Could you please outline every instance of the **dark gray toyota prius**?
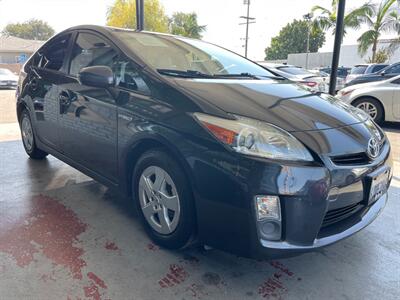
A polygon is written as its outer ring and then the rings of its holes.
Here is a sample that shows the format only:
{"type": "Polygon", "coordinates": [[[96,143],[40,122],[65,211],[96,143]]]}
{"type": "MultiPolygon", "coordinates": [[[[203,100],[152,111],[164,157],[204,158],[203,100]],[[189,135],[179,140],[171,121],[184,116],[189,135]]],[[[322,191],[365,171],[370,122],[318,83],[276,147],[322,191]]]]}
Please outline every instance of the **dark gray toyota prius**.
{"type": "Polygon", "coordinates": [[[362,112],[328,95],[314,92],[288,81],[240,56],[211,44],[183,37],[94,26],[79,26],[67,30],[55,36],[33,55],[21,72],[17,94],[17,112],[26,153],[33,159],[41,159],[51,154],[104,184],[116,188],[136,205],[149,236],[161,246],[174,249],[185,247],[195,241],[244,256],[257,257],[289,256],[328,245],[354,234],[372,222],[385,206],[392,173],[389,142],[380,128],[362,112]]]}

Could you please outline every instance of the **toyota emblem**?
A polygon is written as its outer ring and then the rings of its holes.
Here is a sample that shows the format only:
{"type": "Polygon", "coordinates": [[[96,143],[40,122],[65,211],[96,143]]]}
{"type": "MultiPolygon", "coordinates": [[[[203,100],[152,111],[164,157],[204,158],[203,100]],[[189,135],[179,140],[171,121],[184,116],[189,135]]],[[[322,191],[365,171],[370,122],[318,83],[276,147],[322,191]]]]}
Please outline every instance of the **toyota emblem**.
{"type": "Polygon", "coordinates": [[[375,139],[374,137],[370,139],[368,143],[367,153],[369,157],[373,159],[377,157],[379,155],[380,151],[380,145],[376,138],[375,139]]]}

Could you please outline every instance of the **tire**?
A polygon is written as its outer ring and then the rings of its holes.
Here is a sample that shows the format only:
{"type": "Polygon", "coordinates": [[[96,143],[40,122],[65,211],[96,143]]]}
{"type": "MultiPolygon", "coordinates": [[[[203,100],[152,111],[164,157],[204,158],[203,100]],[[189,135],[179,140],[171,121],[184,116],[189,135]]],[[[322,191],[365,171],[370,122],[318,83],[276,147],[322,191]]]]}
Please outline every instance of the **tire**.
{"type": "Polygon", "coordinates": [[[365,111],[376,123],[381,124],[384,120],[384,110],[382,105],[378,100],[371,98],[360,98],[353,102],[352,105],[365,111]]]}
{"type": "Polygon", "coordinates": [[[37,147],[36,144],[35,139],[34,132],[31,121],[28,111],[24,109],[21,114],[20,123],[21,135],[23,143],[24,148],[29,157],[36,160],[40,160],[45,158],[48,154],[37,147]]]}
{"type": "Polygon", "coordinates": [[[195,235],[195,218],[194,201],[188,180],[178,162],[173,159],[165,152],[160,149],[155,149],[144,153],[139,159],[134,169],[132,179],[133,197],[137,207],[138,213],[146,231],[152,240],[157,244],[165,248],[172,249],[181,249],[189,246],[195,235]]]}

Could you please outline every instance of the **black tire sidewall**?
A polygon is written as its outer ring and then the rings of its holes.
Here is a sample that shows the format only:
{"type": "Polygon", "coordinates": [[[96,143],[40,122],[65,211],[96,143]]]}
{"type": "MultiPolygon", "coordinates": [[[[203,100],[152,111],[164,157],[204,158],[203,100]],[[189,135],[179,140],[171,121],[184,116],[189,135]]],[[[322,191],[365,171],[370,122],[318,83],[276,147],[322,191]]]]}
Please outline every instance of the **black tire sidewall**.
{"type": "Polygon", "coordinates": [[[195,222],[194,201],[191,188],[184,172],[179,163],[164,151],[160,150],[150,150],[140,157],[134,169],[132,179],[132,193],[138,212],[140,218],[144,226],[147,233],[154,242],[163,247],[171,249],[178,249],[183,248],[189,243],[195,232],[195,222]],[[168,173],[176,187],[180,203],[180,215],[178,224],[176,228],[171,234],[163,235],[155,231],[148,223],[143,214],[140,203],[138,189],[140,177],[145,169],[150,166],[158,166],[168,173]]]}
{"type": "MultiPolygon", "coordinates": [[[[33,129],[31,119],[28,111],[26,109],[22,111],[20,124],[21,128],[21,137],[22,135],[22,125],[24,118],[27,118],[29,122],[33,132],[33,129]]],[[[32,146],[31,150],[27,149],[27,148],[24,141],[22,140],[23,145],[25,150],[28,155],[32,155],[34,153],[36,146],[34,131],[33,133],[33,139],[32,146]]]]}
{"type": "Polygon", "coordinates": [[[360,98],[353,102],[353,106],[356,106],[360,104],[361,103],[370,103],[374,105],[377,109],[377,115],[373,122],[375,122],[379,124],[383,122],[384,116],[384,112],[382,104],[378,101],[372,98],[360,98]]]}

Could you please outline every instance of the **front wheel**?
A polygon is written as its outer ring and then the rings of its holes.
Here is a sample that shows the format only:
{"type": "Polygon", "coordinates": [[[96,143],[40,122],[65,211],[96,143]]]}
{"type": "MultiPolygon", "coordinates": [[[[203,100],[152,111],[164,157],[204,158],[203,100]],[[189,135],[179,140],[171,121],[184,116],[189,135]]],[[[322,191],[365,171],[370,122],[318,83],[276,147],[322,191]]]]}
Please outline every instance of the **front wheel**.
{"type": "Polygon", "coordinates": [[[39,160],[43,159],[49,154],[39,149],[36,145],[34,133],[31,121],[29,114],[27,110],[24,110],[21,115],[20,124],[21,134],[24,147],[24,148],[26,152],[30,157],[30,158],[39,160]]]}
{"type": "Polygon", "coordinates": [[[382,122],[384,117],[384,111],[382,106],[380,102],[372,98],[362,98],[353,102],[353,106],[357,107],[365,112],[378,124],[382,122]]]}
{"type": "Polygon", "coordinates": [[[148,234],[155,243],[166,248],[173,249],[178,249],[183,248],[189,244],[193,237],[195,232],[195,222],[194,203],[191,189],[183,170],[178,163],[165,152],[161,150],[151,150],[142,155],[136,165],[133,175],[133,186],[134,196],[141,219],[148,234]]]}

